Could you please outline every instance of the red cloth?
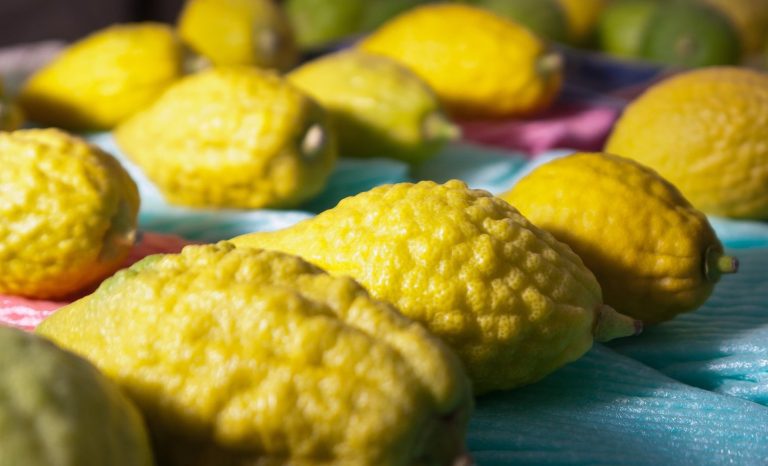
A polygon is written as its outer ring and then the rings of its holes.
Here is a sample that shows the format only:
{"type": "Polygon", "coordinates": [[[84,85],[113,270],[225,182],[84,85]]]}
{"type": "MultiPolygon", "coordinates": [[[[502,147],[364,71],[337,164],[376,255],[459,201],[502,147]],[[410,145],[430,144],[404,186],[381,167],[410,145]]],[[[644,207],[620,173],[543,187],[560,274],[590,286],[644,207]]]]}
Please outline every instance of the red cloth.
{"type": "Polygon", "coordinates": [[[460,122],[464,139],[475,143],[520,151],[530,155],[535,155],[551,149],[562,148],[590,151],[601,150],[610,132],[613,125],[620,115],[620,109],[604,106],[581,104],[563,104],[533,118],[517,120],[477,121],[460,122]]]}
{"type": "MultiPolygon", "coordinates": [[[[0,325],[4,325],[21,328],[27,330],[32,330],[44,319],[63,306],[70,303],[67,301],[57,301],[37,300],[14,296],[0,295],[0,325]]],[[[134,246],[125,264],[125,268],[149,255],[160,253],[177,253],[185,246],[192,243],[177,236],[144,232],[141,237],[140,241],[134,246]]]]}

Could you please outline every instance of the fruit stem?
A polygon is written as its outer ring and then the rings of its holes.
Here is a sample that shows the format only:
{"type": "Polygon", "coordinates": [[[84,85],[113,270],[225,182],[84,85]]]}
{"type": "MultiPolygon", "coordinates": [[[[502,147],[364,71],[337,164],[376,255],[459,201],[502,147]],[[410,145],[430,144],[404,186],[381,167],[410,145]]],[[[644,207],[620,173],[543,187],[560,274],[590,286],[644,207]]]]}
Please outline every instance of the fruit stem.
{"type": "Polygon", "coordinates": [[[720,278],[722,274],[736,273],[738,271],[739,263],[737,258],[725,255],[719,247],[711,246],[705,250],[704,273],[707,280],[715,284],[720,278]]]}
{"type": "Polygon", "coordinates": [[[301,144],[301,151],[303,156],[308,159],[312,159],[321,152],[326,143],[326,135],[322,126],[318,124],[313,124],[305,131],[301,144]]]}
{"type": "Polygon", "coordinates": [[[537,60],[536,69],[539,74],[540,75],[545,77],[557,72],[563,68],[563,58],[559,53],[551,52],[544,55],[537,60]]]}
{"type": "Polygon", "coordinates": [[[621,314],[608,305],[602,304],[597,309],[595,321],[593,328],[593,337],[596,342],[606,342],[617,338],[635,335],[641,333],[643,327],[642,322],[625,315],[621,314]]]}
{"type": "Polygon", "coordinates": [[[461,129],[446,118],[442,112],[433,112],[424,119],[422,126],[423,135],[425,140],[430,141],[453,141],[458,140],[461,136],[461,129]]]}

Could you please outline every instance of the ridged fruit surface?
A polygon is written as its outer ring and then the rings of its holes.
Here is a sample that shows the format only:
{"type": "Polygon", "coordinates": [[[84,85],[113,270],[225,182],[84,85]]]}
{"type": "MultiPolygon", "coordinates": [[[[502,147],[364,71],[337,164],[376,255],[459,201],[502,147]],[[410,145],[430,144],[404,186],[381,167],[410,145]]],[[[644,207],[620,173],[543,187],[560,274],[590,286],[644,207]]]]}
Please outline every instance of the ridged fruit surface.
{"type": "Polygon", "coordinates": [[[712,292],[722,273],[735,271],[735,260],[724,255],[722,246],[704,214],[692,207],[676,188],[652,170],[632,160],[608,154],[596,153],[577,153],[542,165],[526,176],[510,191],[500,195],[533,222],[573,248],[597,278],[602,288],[606,303],[621,312],[648,323],[655,323],[671,319],[678,314],[694,310],[703,304],[712,292]]]}
{"type": "Polygon", "coordinates": [[[464,434],[472,403],[469,382],[454,354],[419,325],[404,317],[388,304],[372,299],[360,285],[348,277],[333,277],[297,257],[271,251],[261,251],[222,244],[186,247],[180,254],[151,256],[105,281],[95,293],[58,311],[39,326],[38,331],[89,359],[124,389],[145,414],[160,464],[185,466],[252,465],[400,465],[449,466],[464,455],[464,434]]]}
{"type": "Polygon", "coordinates": [[[649,89],[626,109],[614,128],[606,145],[606,152],[632,158],[652,168],[678,188],[693,205],[708,214],[735,218],[768,219],[768,147],[765,136],[765,129],[768,124],[768,75],[748,69],[731,67],[714,67],[684,73],[667,79],[649,89]]]}
{"type": "Polygon", "coordinates": [[[329,127],[327,113],[310,98],[275,73],[253,67],[235,66],[210,69],[186,77],[172,86],[152,105],[119,126],[116,131],[116,140],[121,149],[147,173],[171,203],[196,207],[254,208],[294,206],[318,193],[323,188],[336,160],[335,135],[329,127]]]}
{"type": "Polygon", "coordinates": [[[163,90],[182,75],[183,61],[183,52],[181,44],[170,26],[158,23],[134,23],[115,25],[96,32],[68,47],[50,63],[35,73],[23,86],[20,97],[20,102],[27,117],[36,123],[80,131],[111,129],[126,118],[148,105],[161,94],[163,90]]]}
{"type": "Polygon", "coordinates": [[[0,255],[0,293],[36,298],[62,298],[88,287],[114,272],[126,258],[134,241],[139,201],[137,188],[127,173],[113,157],[80,139],[55,129],[31,129],[0,133],[0,255]]]}
{"type": "Polygon", "coordinates": [[[527,115],[548,107],[558,94],[562,81],[561,57],[548,49],[545,43],[523,26],[483,9],[461,4],[438,3],[425,5],[408,10],[387,22],[363,40],[358,46],[367,52],[389,56],[411,68],[435,90],[449,112],[459,117],[484,118],[527,115]]]}
{"type": "Polygon", "coordinates": [[[422,323],[451,346],[462,358],[476,393],[511,388],[536,381],[568,362],[575,360],[592,346],[594,332],[601,339],[631,334],[635,331],[634,322],[603,305],[600,287],[592,274],[570,248],[536,227],[505,202],[483,191],[469,189],[464,183],[455,180],[441,185],[433,182],[407,183],[381,186],[342,201],[335,207],[315,217],[280,231],[245,235],[232,240],[237,246],[275,249],[299,255],[334,274],[354,277],[376,297],[393,303],[407,316],[422,323]],[[619,322],[617,327],[605,332],[612,324],[619,322]]]}

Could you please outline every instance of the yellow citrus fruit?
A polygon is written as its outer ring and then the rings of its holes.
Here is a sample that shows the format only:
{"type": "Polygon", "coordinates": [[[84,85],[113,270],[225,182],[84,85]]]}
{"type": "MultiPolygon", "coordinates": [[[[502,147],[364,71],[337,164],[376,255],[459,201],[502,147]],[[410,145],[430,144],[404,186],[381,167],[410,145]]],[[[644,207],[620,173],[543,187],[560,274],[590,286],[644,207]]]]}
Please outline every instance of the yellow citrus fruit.
{"type": "Polygon", "coordinates": [[[80,139],[54,129],[32,129],[0,133],[0,264],[0,293],[38,298],[60,298],[81,290],[99,281],[116,270],[126,258],[133,243],[139,199],[137,188],[126,172],[113,157],[80,139]]]}
{"type": "Polygon", "coordinates": [[[709,297],[721,274],[736,271],[736,260],[724,255],[722,246],[704,214],[692,207],[676,188],[652,170],[632,160],[603,153],[577,153],[542,165],[526,176],[508,192],[501,195],[532,222],[571,246],[597,278],[602,288],[606,303],[623,313],[648,323],[655,323],[668,320],[680,313],[696,310],[709,297]]]}
{"type": "Polygon", "coordinates": [[[20,102],[27,116],[36,123],[55,126],[73,130],[91,130],[110,129],[124,119],[150,103],[170,84],[182,75],[182,48],[171,27],[157,23],[118,24],[98,31],[68,47],[50,63],[31,76],[22,88],[20,102]]]}
{"type": "Polygon", "coordinates": [[[459,129],[447,120],[433,91],[418,77],[408,69],[387,57],[370,55],[359,51],[346,51],[321,57],[307,63],[290,73],[287,79],[314,98],[332,113],[337,131],[340,153],[345,156],[362,157],[391,157],[410,162],[419,162],[432,156],[448,141],[457,137],[459,129]]]}
{"type": "Polygon", "coordinates": [[[19,330],[0,326],[0,454],[0,464],[11,466],[104,466],[152,466],[154,462],[143,420],[134,406],[120,391],[116,385],[99,373],[95,367],[83,359],[59,348],[42,338],[19,330]]]}
{"type": "Polygon", "coordinates": [[[335,162],[336,154],[334,135],[329,128],[326,112],[307,96],[274,73],[252,67],[239,66],[211,69],[189,76],[176,83],[152,105],[116,128],[116,139],[122,150],[140,166],[172,203],[197,207],[217,207],[250,208],[294,206],[318,193],[323,188],[335,162]]]}
{"type": "Polygon", "coordinates": [[[195,466],[266,464],[432,465],[447,466],[463,454],[465,429],[471,405],[470,385],[455,355],[422,327],[404,317],[388,304],[372,299],[364,289],[350,278],[331,276],[299,258],[272,251],[261,251],[221,244],[186,247],[180,254],[151,256],[105,281],[96,292],[58,311],[37,327],[40,333],[86,357],[121,386],[145,414],[160,464],[195,466]]]}
{"type": "Polygon", "coordinates": [[[702,0],[723,12],[734,24],[740,36],[744,51],[748,54],[758,54],[764,50],[766,43],[766,26],[768,26],[768,1],[764,0],[702,0]]]}
{"type": "Polygon", "coordinates": [[[605,151],[634,159],[654,169],[678,188],[693,205],[708,214],[738,218],[768,219],[768,146],[765,141],[764,129],[768,121],[768,75],[743,68],[713,67],[680,74],[655,85],[630,105],[617,123],[606,145],[605,151]]]}
{"type": "Polygon", "coordinates": [[[600,340],[635,333],[634,321],[603,305],[600,287],[592,274],[570,248],[530,223],[506,202],[454,180],[442,185],[428,182],[385,185],[344,200],[335,207],[313,218],[280,231],[245,235],[232,240],[237,246],[275,249],[299,255],[334,274],[351,276],[358,280],[376,297],[393,303],[407,316],[422,323],[451,346],[464,362],[476,393],[511,388],[536,381],[568,362],[575,360],[589,349],[596,334],[600,340]]]}
{"type": "Polygon", "coordinates": [[[185,3],[178,20],[178,29],[180,37],[195,51],[211,61],[215,65],[248,65],[285,70],[295,65],[298,60],[298,51],[290,24],[281,9],[271,0],[190,0],[185,3]]]}
{"type": "Polygon", "coordinates": [[[558,0],[566,14],[569,25],[570,38],[573,43],[582,43],[590,37],[598,23],[602,11],[609,2],[609,0],[558,0]]]}
{"type": "Polygon", "coordinates": [[[559,91],[562,80],[561,57],[548,49],[545,43],[523,26],[479,8],[465,4],[426,4],[407,11],[389,21],[362,41],[359,47],[368,52],[389,56],[411,68],[433,88],[448,110],[454,115],[464,117],[498,117],[528,115],[549,106],[559,91]]]}

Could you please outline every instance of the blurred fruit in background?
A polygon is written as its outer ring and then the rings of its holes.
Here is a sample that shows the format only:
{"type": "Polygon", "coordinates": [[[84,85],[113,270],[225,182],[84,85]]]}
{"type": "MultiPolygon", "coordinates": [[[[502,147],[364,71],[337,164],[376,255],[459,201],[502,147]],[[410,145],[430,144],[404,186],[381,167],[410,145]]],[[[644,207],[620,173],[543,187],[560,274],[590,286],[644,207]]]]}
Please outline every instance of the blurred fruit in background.
{"type": "Polygon", "coordinates": [[[111,26],[95,33],[73,44],[62,52],[50,63],[34,74],[23,86],[20,96],[20,102],[27,117],[38,124],[56,126],[72,130],[100,130],[109,129],[150,103],[169,85],[183,74],[183,47],[170,26],[158,23],[136,23],[111,26]]]}
{"type": "Polygon", "coordinates": [[[597,28],[598,46],[605,52],[619,57],[632,58],[639,57],[650,19],[659,4],[658,0],[615,0],[605,9],[600,18],[597,28]]]}
{"type": "Polygon", "coordinates": [[[287,70],[298,62],[298,51],[291,26],[281,8],[271,0],[188,0],[180,14],[177,25],[180,37],[196,52],[209,60],[215,65],[250,65],[281,70],[287,70]]]}
{"type": "Polygon", "coordinates": [[[85,289],[113,273],[127,257],[134,242],[139,202],[137,187],[123,168],[113,157],[80,139],[56,129],[31,129],[0,133],[0,219],[0,293],[43,299],[63,298],[85,289]]]}
{"type": "Polygon", "coordinates": [[[285,9],[297,36],[298,42],[303,49],[317,49],[334,42],[340,41],[349,37],[369,32],[378,27],[392,17],[414,6],[426,3],[426,0],[285,0],[285,9]]]}
{"type": "Polygon", "coordinates": [[[558,0],[473,0],[472,3],[479,7],[485,8],[495,13],[517,22],[544,38],[558,42],[567,43],[570,39],[569,20],[566,12],[558,0]]]}
{"type": "Polygon", "coordinates": [[[693,205],[708,214],[745,219],[768,219],[768,146],[765,129],[768,124],[768,75],[744,68],[728,67],[716,67],[690,71],[668,79],[654,86],[630,105],[616,124],[606,146],[608,152],[632,158],[656,170],[677,187],[693,205]]]}
{"type": "Polygon", "coordinates": [[[600,15],[605,7],[611,0],[558,0],[566,13],[568,20],[570,42],[574,44],[582,44],[590,39],[599,19],[600,15]]]}
{"type": "Polygon", "coordinates": [[[459,136],[459,130],[445,116],[437,98],[432,89],[410,70],[395,61],[383,56],[376,56],[353,50],[325,56],[305,64],[288,75],[290,81],[313,97],[331,112],[338,135],[340,155],[355,157],[392,157],[409,163],[422,161],[432,156],[447,142],[459,136]]]}
{"type": "Polygon", "coordinates": [[[12,102],[10,97],[6,95],[2,81],[0,81],[0,131],[8,131],[18,129],[23,123],[24,117],[19,107],[13,102],[12,102]]]}
{"type": "Polygon", "coordinates": [[[550,50],[544,41],[519,24],[483,9],[465,4],[427,4],[414,8],[392,19],[360,42],[359,47],[367,52],[388,56],[411,68],[433,88],[449,113],[459,118],[494,118],[529,115],[546,108],[555,100],[562,83],[562,57],[550,50]]]}
{"type": "Polygon", "coordinates": [[[143,420],[135,406],[121,391],[117,385],[106,378],[88,361],[55,345],[44,338],[0,325],[0,443],[0,464],[24,466],[153,466],[154,462],[149,439],[143,420]]]}
{"type": "Polygon", "coordinates": [[[696,67],[739,63],[743,54],[738,32],[729,18],[718,9],[702,2],[679,0],[673,1],[641,0],[616,0],[607,7],[600,20],[598,37],[601,48],[608,53],[628,58],[637,58],[660,64],[683,67],[696,67]]]}
{"type": "Polygon", "coordinates": [[[118,145],[143,170],[171,203],[195,207],[248,208],[277,207],[292,207],[312,197],[323,188],[336,160],[335,136],[329,127],[327,112],[311,99],[274,72],[247,66],[214,67],[186,77],[173,85],[154,103],[119,126],[115,132],[118,145]]]}
{"type": "Polygon", "coordinates": [[[768,0],[700,0],[715,7],[724,13],[732,22],[735,26],[739,34],[744,53],[749,56],[759,54],[765,49],[766,33],[768,30],[768,0]]]}

